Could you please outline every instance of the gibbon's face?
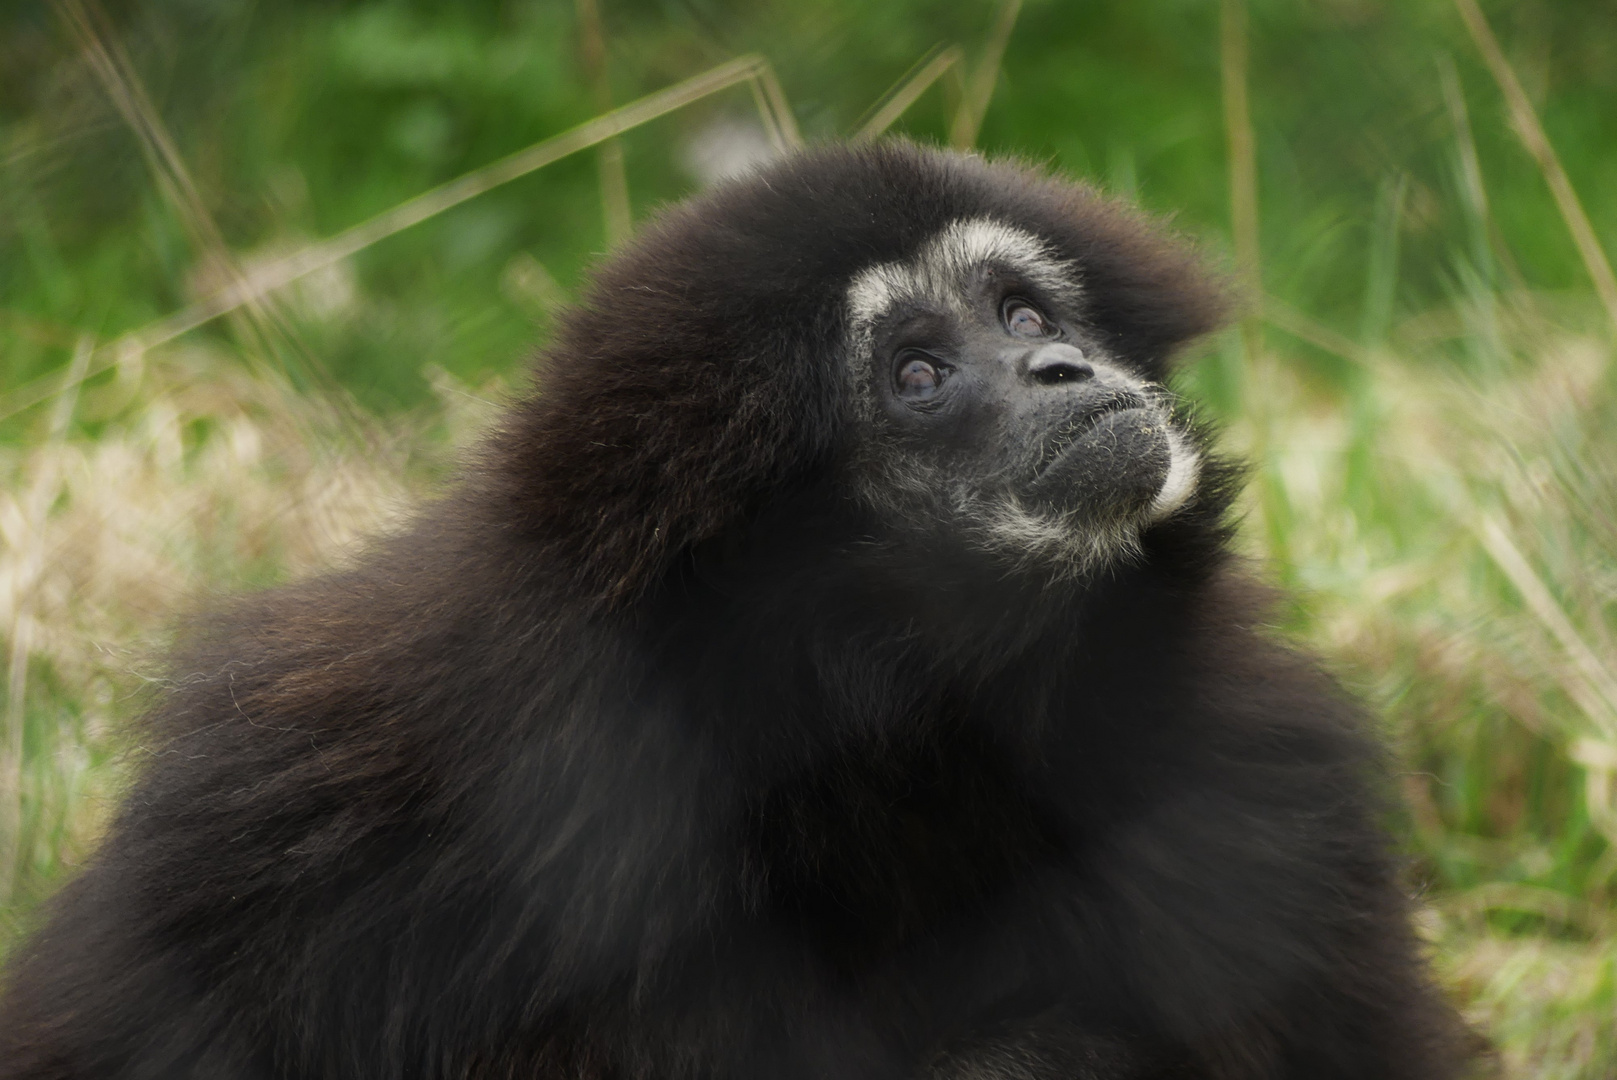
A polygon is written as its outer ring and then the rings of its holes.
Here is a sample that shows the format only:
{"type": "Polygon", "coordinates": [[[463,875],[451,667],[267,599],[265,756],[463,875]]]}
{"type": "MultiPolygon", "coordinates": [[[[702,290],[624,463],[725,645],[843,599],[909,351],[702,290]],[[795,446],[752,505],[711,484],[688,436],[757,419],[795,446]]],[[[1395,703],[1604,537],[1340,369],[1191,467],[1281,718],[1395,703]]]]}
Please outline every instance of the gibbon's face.
{"type": "Polygon", "coordinates": [[[964,528],[984,546],[1055,558],[1072,570],[1086,570],[1135,546],[1141,529],[1172,515],[1194,497],[1201,462],[1193,438],[1172,419],[1172,395],[1114,359],[1086,319],[1083,271],[1029,232],[986,219],[956,221],[936,235],[908,261],[871,266],[857,275],[846,291],[856,394],[871,450],[859,473],[866,498],[890,510],[921,512],[953,529],[964,528]]]}

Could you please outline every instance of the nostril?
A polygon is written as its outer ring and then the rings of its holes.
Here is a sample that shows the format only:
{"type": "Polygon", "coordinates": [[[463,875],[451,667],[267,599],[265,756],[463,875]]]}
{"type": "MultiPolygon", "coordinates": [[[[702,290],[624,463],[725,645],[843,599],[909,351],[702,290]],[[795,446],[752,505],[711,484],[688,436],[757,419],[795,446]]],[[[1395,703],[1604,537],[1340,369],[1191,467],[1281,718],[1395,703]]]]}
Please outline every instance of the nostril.
{"type": "Polygon", "coordinates": [[[1029,375],[1041,384],[1049,385],[1083,381],[1094,377],[1094,368],[1084,357],[1081,351],[1070,345],[1060,344],[1039,349],[1030,360],[1028,368],[1029,375]]]}
{"type": "Polygon", "coordinates": [[[1082,381],[1091,378],[1094,374],[1093,368],[1086,361],[1062,361],[1033,369],[1033,374],[1038,381],[1045,384],[1082,381]]]}

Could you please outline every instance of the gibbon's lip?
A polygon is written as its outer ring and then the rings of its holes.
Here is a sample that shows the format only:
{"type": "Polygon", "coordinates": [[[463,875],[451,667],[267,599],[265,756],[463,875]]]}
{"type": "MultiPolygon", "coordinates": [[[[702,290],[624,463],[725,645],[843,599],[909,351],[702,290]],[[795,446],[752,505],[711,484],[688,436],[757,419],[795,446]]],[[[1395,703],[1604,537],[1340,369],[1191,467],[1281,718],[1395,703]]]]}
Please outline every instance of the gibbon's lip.
{"type": "Polygon", "coordinates": [[[1096,431],[1104,419],[1107,429],[1114,426],[1120,413],[1157,411],[1139,394],[1125,390],[1117,393],[1103,401],[1074,415],[1060,425],[1046,442],[1032,480],[1037,482],[1059,462],[1082,444],[1093,444],[1096,431]]]}

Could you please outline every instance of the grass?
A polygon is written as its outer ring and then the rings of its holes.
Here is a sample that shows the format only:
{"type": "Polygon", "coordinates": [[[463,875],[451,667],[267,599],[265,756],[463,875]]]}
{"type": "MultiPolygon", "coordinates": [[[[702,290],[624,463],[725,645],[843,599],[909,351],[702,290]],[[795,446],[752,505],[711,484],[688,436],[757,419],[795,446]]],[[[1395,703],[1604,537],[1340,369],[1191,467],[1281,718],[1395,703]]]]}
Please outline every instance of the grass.
{"type": "MultiPolygon", "coordinates": [[[[9,902],[0,913],[0,936],[13,937],[19,913],[33,905],[88,848],[114,798],[124,768],[141,750],[118,741],[119,721],[141,705],[173,615],[222,590],[255,587],[329,565],[361,537],[383,528],[404,511],[433,471],[421,448],[433,444],[419,423],[363,424],[290,393],[284,382],[227,368],[209,350],[177,347],[86,393],[78,409],[84,420],[103,420],[93,437],[75,432],[0,455],[0,612],[14,663],[6,691],[11,720],[20,718],[21,758],[0,786],[0,795],[20,818],[4,838],[9,902]]],[[[482,404],[442,382],[449,399],[437,425],[482,404]]]]}
{"type": "Polygon", "coordinates": [[[1349,684],[1378,706],[1402,762],[1403,834],[1424,883],[1426,930],[1443,973],[1479,1028],[1496,1040],[1507,1076],[1600,1077],[1617,1061],[1617,935],[1610,903],[1617,824],[1611,779],[1617,756],[1611,713],[1568,647],[1568,631],[1598,656],[1609,657],[1617,457],[1608,434],[1617,422],[1617,398],[1606,335],[1572,336],[1528,317],[1509,336],[1518,349],[1486,377],[1460,376],[1425,352],[1414,325],[1366,369],[1352,394],[1320,393],[1282,361],[1265,389],[1265,407],[1238,418],[1230,433],[1240,445],[1266,448],[1248,496],[1245,538],[1251,555],[1296,598],[1285,628],[1309,642],[1349,684]],[[1522,593],[1527,582],[1549,606],[1537,606],[1522,593]]]}
{"type": "Polygon", "coordinates": [[[582,3],[607,51],[579,61],[572,4],[465,4],[431,14],[402,2],[235,13],[161,4],[112,22],[75,1],[59,26],[19,12],[0,34],[0,397],[105,365],[80,388],[0,420],[0,631],[6,646],[6,739],[0,753],[0,952],[89,848],[141,748],[121,741],[122,722],[142,706],[172,616],[220,592],[265,585],[330,565],[436,485],[623,218],[689,189],[688,146],[726,124],[783,140],[882,126],[1029,154],[1143,200],[1238,260],[1262,319],[1213,342],[1182,377],[1255,464],[1241,540],[1258,571],[1289,590],[1283,623],[1377,708],[1400,759],[1400,830],[1422,895],[1421,923],[1442,977],[1496,1047],[1501,1076],[1594,1079],[1617,1070],[1617,403],[1604,236],[1617,235],[1617,199],[1602,101],[1617,21],[1556,0],[1493,9],[1480,37],[1471,0],[1285,5],[1249,0],[1247,46],[1218,30],[1216,5],[1175,7],[1180,23],[1126,14],[1127,5],[845,3],[727,6],[693,0],[679,11],[582,3]],[[216,322],[142,352],[111,343],[475,170],[752,49],[772,59],[780,77],[736,86],[615,138],[438,212],[216,322]],[[1244,58],[1247,106],[1220,110],[1220,47],[1244,58]],[[1231,234],[1225,120],[1235,135],[1239,237],[1231,234]],[[99,43],[104,57],[81,67],[70,57],[99,43]]]}

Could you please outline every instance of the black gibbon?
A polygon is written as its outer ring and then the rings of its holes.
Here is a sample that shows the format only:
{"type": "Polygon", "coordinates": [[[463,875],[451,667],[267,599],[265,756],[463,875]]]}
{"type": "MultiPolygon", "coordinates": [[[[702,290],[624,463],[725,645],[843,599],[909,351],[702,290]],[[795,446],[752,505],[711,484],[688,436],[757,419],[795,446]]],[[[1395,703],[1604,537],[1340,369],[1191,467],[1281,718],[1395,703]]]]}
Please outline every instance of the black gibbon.
{"type": "Polygon", "coordinates": [[[666,212],[603,268],[542,359],[533,393],[510,409],[448,495],[346,569],[242,600],[191,627],[142,738],[157,747],[94,858],[11,962],[0,1020],[0,1076],[7,1080],[628,1078],[1427,1079],[1457,1075],[1464,1041],[1451,1011],[1427,982],[1381,818],[1382,765],[1359,710],[1305,658],[1263,633],[1266,599],[1227,554],[1235,474],[1166,385],[1175,348],[1219,323],[1222,293],[1187,248],[1135,213],[1081,186],[1009,165],[896,143],[804,151],[666,212]]]}

